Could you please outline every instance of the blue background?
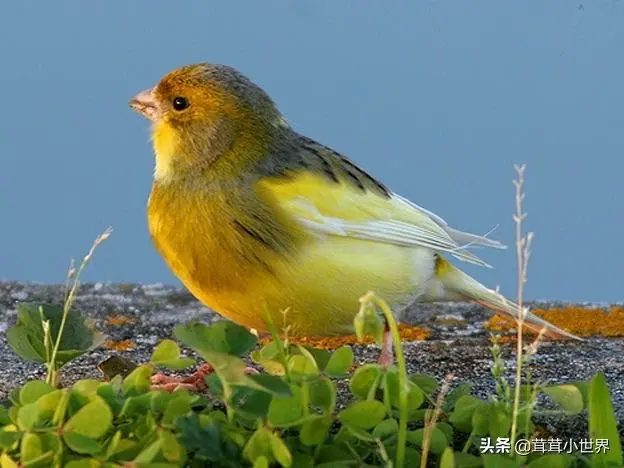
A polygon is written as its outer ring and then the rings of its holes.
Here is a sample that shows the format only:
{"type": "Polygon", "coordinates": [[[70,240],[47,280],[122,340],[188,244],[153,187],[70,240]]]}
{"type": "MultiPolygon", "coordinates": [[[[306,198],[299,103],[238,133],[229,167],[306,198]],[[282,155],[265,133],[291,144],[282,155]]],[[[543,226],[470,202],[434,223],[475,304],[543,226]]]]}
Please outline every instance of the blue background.
{"type": "MultiPolygon", "coordinates": [[[[168,1],[96,2],[72,1],[42,2],[0,1],[0,110],[0,279],[63,282],[69,258],[82,256],[97,233],[110,224],[116,230],[87,269],[86,281],[176,282],[150,244],[145,221],[145,203],[150,187],[153,162],[146,121],[128,109],[127,100],[137,92],[156,83],[165,72],[184,64],[203,61],[231,64],[265,88],[296,129],[350,156],[396,191],[437,213],[457,228],[483,233],[500,223],[493,236],[513,247],[513,163],[527,163],[526,229],[536,232],[527,288],[529,298],[622,301],[624,218],[621,183],[624,170],[624,6],[618,1],[575,2],[570,0],[526,1],[405,1],[401,2],[314,0],[245,2],[174,2],[168,1]]],[[[465,268],[479,280],[512,296],[516,289],[514,250],[482,252],[496,269],[465,268]]]]}

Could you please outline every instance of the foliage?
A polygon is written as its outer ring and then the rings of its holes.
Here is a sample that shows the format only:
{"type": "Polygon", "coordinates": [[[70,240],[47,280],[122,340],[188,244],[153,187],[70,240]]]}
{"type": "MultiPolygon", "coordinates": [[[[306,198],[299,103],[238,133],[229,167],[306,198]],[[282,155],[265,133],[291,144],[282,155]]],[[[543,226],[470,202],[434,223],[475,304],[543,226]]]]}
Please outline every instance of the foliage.
{"type": "Polygon", "coordinates": [[[71,360],[100,345],[103,341],[103,335],[93,329],[83,317],[72,309],[79,287],[81,274],[101,243],[108,239],[112,231],[111,227],[107,229],[97,236],[88,252],[84,257],[77,269],[73,267],[73,259],[70,266],[65,287],[65,299],[62,306],[50,305],[21,304],[18,308],[18,316],[17,323],[7,331],[7,340],[14,351],[26,361],[45,363],[47,371],[46,382],[55,387],[59,385],[59,369],[71,360]]]}
{"type": "MultiPolygon", "coordinates": [[[[480,453],[481,438],[509,437],[513,405],[493,396],[488,402],[471,395],[469,385],[459,385],[445,396],[436,421],[426,429],[440,389],[435,378],[410,374],[404,382],[396,365],[386,369],[376,364],[363,364],[353,371],[353,353],[348,346],[331,352],[288,343],[288,339],[272,341],[258,349],[255,337],[242,328],[224,321],[211,326],[194,323],[176,327],[175,336],[184,344],[190,346],[217,370],[207,378],[211,394],[207,396],[181,390],[171,393],[150,390],[150,378],[159,366],[180,369],[192,363],[172,340],[161,341],[147,364],[124,369],[109,381],[81,380],[69,388],[56,389],[43,381],[32,380],[10,394],[11,407],[0,409],[0,463],[2,467],[24,466],[34,467],[63,466],[72,468],[89,467],[265,466],[302,467],[395,466],[397,454],[403,452],[404,466],[419,466],[426,446],[430,466],[454,467],[501,466],[621,466],[621,453],[609,394],[603,376],[596,376],[591,382],[539,388],[569,413],[576,413],[589,406],[592,437],[611,439],[608,454],[533,454],[525,456],[480,453]],[[335,380],[348,377],[348,405],[339,407],[335,380]],[[247,373],[241,356],[250,353],[253,360],[266,371],[256,375],[247,373]],[[401,405],[406,416],[405,446],[400,449],[401,405]]],[[[532,435],[534,427],[523,401],[520,406],[519,438],[532,435]]]]}
{"type": "MultiPolygon", "coordinates": [[[[47,322],[52,336],[58,336],[63,316],[63,308],[59,306],[46,304],[42,305],[28,304],[19,304],[17,311],[17,323],[7,330],[7,340],[14,351],[23,359],[30,362],[45,363],[50,359],[50,344],[46,342],[46,338],[42,324],[47,322]]],[[[71,310],[66,317],[65,330],[62,336],[56,358],[56,363],[59,368],[76,357],[99,345],[103,342],[103,335],[93,329],[87,321],[76,312],[71,310]]]]}

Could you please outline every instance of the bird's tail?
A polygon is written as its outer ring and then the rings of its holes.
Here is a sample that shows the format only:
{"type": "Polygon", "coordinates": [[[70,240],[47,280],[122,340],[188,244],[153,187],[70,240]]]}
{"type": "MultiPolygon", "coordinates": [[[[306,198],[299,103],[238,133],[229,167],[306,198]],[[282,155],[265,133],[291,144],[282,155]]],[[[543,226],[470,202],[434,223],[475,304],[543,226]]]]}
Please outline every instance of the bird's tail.
{"type": "MultiPolygon", "coordinates": [[[[502,313],[515,319],[521,318],[522,309],[515,303],[505,298],[499,293],[484,286],[451,264],[439,255],[436,261],[436,275],[442,290],[437,292],[448,300],[467,300],[475,302],[495,312],[502,313]]],[[[538,332],[545,328],[545,335],[564,337],[579,340],[582,339],[558,327],[527,311],[523,321],[526,326],[538,332]]]]}

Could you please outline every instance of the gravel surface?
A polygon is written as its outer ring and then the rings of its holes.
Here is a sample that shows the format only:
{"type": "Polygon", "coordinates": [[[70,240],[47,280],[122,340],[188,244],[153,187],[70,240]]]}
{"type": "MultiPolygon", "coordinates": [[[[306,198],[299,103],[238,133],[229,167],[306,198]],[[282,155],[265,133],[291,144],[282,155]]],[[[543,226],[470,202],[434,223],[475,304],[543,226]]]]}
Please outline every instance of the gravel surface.
{"type": "MultiPolygon", "coordinates": [[[[160,284],[151,285],[94,283],[82,285],[75,307],[89,317],[110,340],[132,340],[136,345],[133,349],[119,353],[124,357],[140,363],[147,360],[155,344],[161,339],[170,337],[173,326],[195,318],[208,323],[221,318],[201,305],[187,291],[160,284]],[[135,323],[116,326],[107,325],[106,318],[114,313],[135,319],[135,323]]],[[[432,330],[431,338],[426,341],[404,343],[404,347],[410,372],[434,375],[441,379],[452,373],[454,385],[466,381],[474,382],[474,395],[485,396],[493,391],[494,384],[490,374],[491,359],[489,349],[488,334],[483,325],[490,316],[489,312],[477,305],[458,303],[413,306],[405,315],[405,322],[425,326],[432,330]]],[[[608,381],[620,426],[624,426],[624,339],[595,337],[582,342],[543,342],[532,362],[532,373],[535,379],[550,384],[588,379],[597,372],[604,372],[608,381]]],[[[24,363],[9,349],[5,337],[5,330],[15,322],[17,304],[23,301],[60,303],[62,298],[62,286],[0,282],[0,354],[2,361],[0,368],[0,399],[5,398],[8,392],[32,378],[39,378],[44,375],[43,366],[24,363]]],[[[70,363],[63,371],[63,383],[68,384],[82,378],[102,378],[96,365],[116,352],[100,348],[70,363]]],[[[549,431],[559,437],[579,439],[587,436],[586,415],[570,417],[548,415],[540,417],[539,422],[549,431]]],[[[380,352],[375,346],[355,345],[354,349],[358,363],[373,362],[380,352]]],[[[515,361],[512,345],[503,345],[503,352],[511,380],[515,361]]],[[[347,396],[344,381],[338,384],[343,405],[347,396]]],[[[538,306],[545,308],[564,305],[560,302],[540,302],[538,306]]],[[[608,306],[605,304],[581,304],[585,306],[608,306]]]]}

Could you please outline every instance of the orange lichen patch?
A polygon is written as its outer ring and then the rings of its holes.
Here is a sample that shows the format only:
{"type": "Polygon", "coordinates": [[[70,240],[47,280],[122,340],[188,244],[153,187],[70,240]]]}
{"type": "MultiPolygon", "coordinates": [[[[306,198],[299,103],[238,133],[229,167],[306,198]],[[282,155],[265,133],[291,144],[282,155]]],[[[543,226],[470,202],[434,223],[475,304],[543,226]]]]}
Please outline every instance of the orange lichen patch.
{"type": "MultiPolygon", "coordinates": [[[[293,336],[289,337],[289,343],[296,344],[307,345],[315,348],[319,348],[331,350],[339,348],[344,345],[351,345],[360,343],[371,344],[375,343],[373,335],[366,335],[361,343],[354,334],[336,337],[302,337],[293,336]]],[[[401,324],[398,325],[399,331],[402,341],[417,341],[426,340],[431,334],[430,330],[401,324]]],[[[265,337],[260,339],[260,343],[264,345],[273,339],[270,337],[265,337]]]]}
{"type": "Polygon", "coordinates": [[[105,348],[117,351],[127,351],[132,349],[137,345],[131,340],[126,340],[118,341],[108,340],[103,343],[105,348]]]}
{"type": "MultiPolygon", "coordinates": [[[[569,307],[546,309],[536,309],[531,312],[557,326],[578,336],[584,337],[593,336],[606,336],[611,337],[624,336],[624,308],[615,306],[608,310],[597,308],[569,307]]],[[[496,314],[487,322],[486,327],[491,330],[500,331],[514,329],[518,326],[514,320],[496,314]]],[[[525,326],[522,330],[534,335],[537,334],[525,326]]]]}
{"type": "Polygon", "coordinates": [[[121,315],[111,315],[107,317],[105,321],[106,325],[111,326],[119,326],[136,323],[134,322],[137,321],[133,318],[121,315]]]}
{"type": "Polygon", "coordinates": [[[494,343],[495,341],[500,344],[510,343],[515,342],[517,341],[517,337],[514,333],[514,335],[509,335],[493,337],[491,336],[489,339],[490,343],[494,343]]]}

